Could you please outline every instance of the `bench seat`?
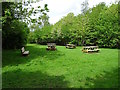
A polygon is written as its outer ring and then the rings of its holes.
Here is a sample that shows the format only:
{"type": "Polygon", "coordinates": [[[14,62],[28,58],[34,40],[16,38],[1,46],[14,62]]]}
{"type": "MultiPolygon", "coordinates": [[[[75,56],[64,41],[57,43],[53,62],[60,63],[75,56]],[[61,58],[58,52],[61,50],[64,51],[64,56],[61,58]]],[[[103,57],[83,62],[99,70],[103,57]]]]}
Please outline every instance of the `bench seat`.
{"type": "Polygon", "coordinates": [[[29,55],[29,51],[25,51],[24,47],[22,47],[21,52],[22,56],[26,56],[29,55]]]}
{"type": "Polygon", "coordinates": [[[24,54],[29,54],[29,51],[25,51],[25,52],[22,53],[24,54]]]}

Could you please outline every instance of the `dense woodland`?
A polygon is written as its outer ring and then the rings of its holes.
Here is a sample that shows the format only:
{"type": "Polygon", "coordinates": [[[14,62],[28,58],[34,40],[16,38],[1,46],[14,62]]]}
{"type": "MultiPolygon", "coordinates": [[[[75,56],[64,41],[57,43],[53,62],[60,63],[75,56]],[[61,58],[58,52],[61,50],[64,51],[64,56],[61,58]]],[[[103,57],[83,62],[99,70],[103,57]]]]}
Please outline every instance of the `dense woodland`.
{"type": "Polygon", "coordinates": [[[33,8],[28,12],[29,11],[25,9],[23,10],[18,6],[22,4],[17,5],[19,9],[19,12],[16,14],[17,13],[12,11],[16,11],[18,10],[14,8],[16,7],[10,8],[15,5],[8,3],[10,5],[4,4],[2,4],[3,8],[2,14],[3,30],[2,35],[3,33],[3,48],[19,48],[27,43],[31,43],[46,44],[49,42],[54,42],[58,45],[66,45],[67,43],[71,43],[79,46],[88,45],[99,45],[97,46],[102,47],[117,48],[120,44],[120,31],[119,33],[120,28],[118,24],[119,20],[118,16],[118,3],[113,4],[109,6],[105,6],[107,5],[103,2],[92,8],[88,8],[88,5],[84,3],[82,5],[82,13],[78,14],[80,15],[75,16],[72,12],[65,16],[63,18],[53,25],[52,26],[49,22],[49,16],[45,13],[50,11],[49,10],[47,7],[47,5],[46,4],[43,10],[39,5],[38,9],[39,12],[33,8]],[[34,11],[34,15],[37,13],[41,13],[40,17],[37,19],[31,19],[30,16],[34,11]],[[27,18],[24,17],[29,17],[29,19],[27,18]],[[24,23],[22,20],[24,19],[24,23]],[[29,28],[28,26],[29,24],[29,28]]]}
{"type": "Polygon", "coordinates": [[[53,25],[48,25],[41,28],[36,27],[34,31],[35,32],[30,32],[29,41],[32,43],[46,44],[48,42],[54,42],[58,44],[59,45],[64,45],[68,43],[72,43],[78,45],[97,45],[100,47],[108,47],[113,48],[118,47],[120,38],[120,34],[119,29],[120,29],[118,23],[118,6],[117,4],[113,4],[110,6],[109,7],[104,4],[106,3],[101,3],[94,7],[89,9],[84,13],[80,14],[76,16],[75,17],[73,13],[70,13],[66,16],[53,25]]]}

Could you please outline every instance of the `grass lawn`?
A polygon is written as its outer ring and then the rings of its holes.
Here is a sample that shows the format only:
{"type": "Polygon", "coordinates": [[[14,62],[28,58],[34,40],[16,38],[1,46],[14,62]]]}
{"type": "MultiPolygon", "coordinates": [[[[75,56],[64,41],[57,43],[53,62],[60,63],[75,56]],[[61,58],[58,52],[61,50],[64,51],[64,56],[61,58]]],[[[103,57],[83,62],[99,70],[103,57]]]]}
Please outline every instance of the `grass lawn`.
{"type": "Polygon", "coordinates": [[[3,83],[3,88],[30,88],[39,88],[43,87],[48,88],[55,88],[60,87],[73,88],[71,87],[78,88],[111,88],[118,87],[118,49],[113,49],[99,48],[101,49],[100,53],[89,54],[83,53],[81,52],[82,47],[78,47],[75,49],[67,49],[63,46],[57,46],[57,51],[46,51],[47,46],[34,44],[28,44],[26,48],[25,49],[30,51],[30,55],[26,57],[22,57],[20,51],[21,50],[3,50],[2,59],[3,57],[2,75],[3,83]]]}

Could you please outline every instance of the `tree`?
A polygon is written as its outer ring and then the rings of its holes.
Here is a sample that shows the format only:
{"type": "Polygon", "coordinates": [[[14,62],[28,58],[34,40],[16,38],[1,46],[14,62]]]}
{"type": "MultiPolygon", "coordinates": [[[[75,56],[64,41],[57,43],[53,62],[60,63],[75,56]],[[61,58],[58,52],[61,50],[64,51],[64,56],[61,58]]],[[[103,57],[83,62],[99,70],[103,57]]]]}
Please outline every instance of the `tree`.
{"type": "MultiPolygon", "coordinates": [[[[78,45],[98,45],[99,47],[103,47],[116,48],[119,46],[120,42],[120,34],[119,30],[120,28],[118,24],[119,22],[119,12],[118,5],[120,4],[112,4],[112,5],[108,7],[103,1],[102,3],[100,3],[94,7],[92,8],[83,9],[84,12],[76,16],[75,17],[73,13],[70,13],[68,14],[56,23],[50,28],[45,26],[40,29],[36,29],[35,33],[34,33],[37,37],[37,41],[39,41],[41,45],[42,44],[46,44],[46,42],[55,42],[60,45],[64,45],[68,43],[72,43],[78,45]],[[84,40],[84,44],[83,42],[84,40]]],[[[86,5],[88,4],[84,4],[86,5]]],[[[85,6],[87,7],[89,6],[85,6]]]]}
{"type": "Polygon", "coordinates": [[[29,31],[28,25],[24,23],[28,23],[32,24],[34,23],[41,24],[41,17],[47,14],[45,13],[49,11],[47,7],[47,5],[46,3],[43,10],[39,5],[37,9],[33,7],[32,8],[32,3],[37,3],[32,0],[28,1],[30,0],[25,0],[22,2],[1,2],[2,4],[2,29],[3,39],[2,37],[3,44],[3,48],[19,48],[27,43],[27,38],[29,31]],[[36,15],[38,13],[40,14],[38,18],[33,19],[32,17],[31,19],[31,15],[36,15]],[[29,5],[31,6],[28,6],[29,5]],[[17,25],[18,24],[20,25],[17,25]]]}
{"type": "Polygon", "coordinates": [[[28,29],[27,24],[24,23],[17,20],[13,20],[10,25],[10,28],[7,30],[2,29],[4,30],[2,33],[2,37],[3,35],[2,39],[3,43],[2,41],[3,47],[4,48],[8,49],[11,48],[9,49],[21,48],[21,46],[24,46],[27,42],[27,38],[29,31],[29,27],[28,29]]]}
{"type": "Polygon", "coordinates": [[[98,31],[99,33],[98,38],[99,36],[98,43],[101,44],[102,47],[112,47],[110,48],[118,47],[119,45],[119,37],[120,39],[119,35],[120,37],[118,22],[118,5],[112,4],[110,7],[103,11],[101,13],[99,17],[99,19],[96,25],[96,28],[100,30],[98,31]]]}
{"type": "Polygon", "coordinates": [[[87,13],[89,13],[88,10],[89,12],[88,8],[89,10],[88,5],[88,0],[84,0],[86,1],[82,3],[82,11],[81,9],[82,13],[82,16],[81,14],[82,18],[82,30],[81,43],[83,45],[85,45],[86,40],[85,39],[86,33],[88,28],[87,23],[88,25],[89,19],[87,13]]]}
{"type": "Polygon", "coordinates": [[[47,26],[51,25],[50,24],[48,20],[49,20],[49,16],[48,15],[44,15],[41,17],[42,23],[42,27],[47,26]]]}
{"type": "Polygon", "coordinates": [[[82,9],[81,10],[83,14],[86,14],[89,8],[88,7],[89,3],[88,5],[88,0],[84,0],[86,1],[81,4],[82,5],[82,9]]]}
{"type": "Polygon", "coordinates": [[[97,45],[98,44],[97,41],[99,38],[97,34],[100,34],[98,33],[99,29],[96,28],[96,26],[102,11],[106,10],[107,8],[104,2],[103,2],[101,3],[100,3],[91,9],[90,8],[90,13],[87,14],[89,18],[88,25],[86,26],[90,28],[89,29],[87,32],[86,45],[97,45]]]}

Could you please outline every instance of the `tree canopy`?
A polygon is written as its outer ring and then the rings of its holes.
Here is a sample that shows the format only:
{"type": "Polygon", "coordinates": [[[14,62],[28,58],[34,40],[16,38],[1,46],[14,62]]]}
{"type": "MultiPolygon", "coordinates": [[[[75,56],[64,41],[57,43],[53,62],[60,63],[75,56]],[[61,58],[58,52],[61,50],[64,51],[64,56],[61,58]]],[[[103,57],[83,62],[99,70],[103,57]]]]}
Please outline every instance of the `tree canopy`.
{"type": "Polygon", "coordinates": [[[55,42],[60,45],[64,45],[68,43],[72,43],[78,45],[97,45],[100,47],[104,47],[117,48],[120,43],[120,34],[119,30],[120,28],[118,25],[118,5],[117,3],[113,4],[112,5],[108,7],[104,2],[100,3],[94,7],[92,8],[87,8],[87,1],[86,3],[82,3],[86,5],[86,6],[83,7],[83,12],[80,14],[76,16],[72,13],[70,13],[66,16],[64,17],[48,29],[49,28],[44,27],[41,29],[38,31],[36,28],[34,33],[33,31],[33,33],[38,36],[33,37],[36,38],[36,42],[37,42],[41,40],[43,41],[39,43],[41,44],[45,44],[48,42],[55,42]],[[40,35],[40,33],[39,34],[35,32],[41,32],[39,31],[45,32],[45,34],[40,35]]]}
{"type": "Polygon", "coordinates": [[[23,0],[25,1],[16,2],[0,2],[1,3],[2,3],[2,18],[1,17],[0,19],[2,19],[2,38],[3,43],[2,43],[3,48],[20,48],[20,47],[25,45],[26,44],[28,39],[28,35],[30,31],[28,25],[37,24],[41,25],[43,22],[45,26],[47,23],[48,25],[47,20],[48,16],[47,16],[46,12],[49,12],[49,9],[47,8],[47,4],[44,5],[44,8],[41,8],[41,6],[39,6],[36,8],[35,9],[32,5],[32,3],[37,3],[32,0],[28,1],[30,0],[23,0]],[[40,15],[36,18],[32,18],[32,15],[36,15],[36,14],[40,15]]]}
{"type": "Polygon", "coordinates": [[[118,24],[119,24],[119,7],[120,7],[118,3],[113,4],[109,6],[107,6],[104,2],[100,3],[94,7],[92,8],[88,8],[88,4],[87,0],[85,1],[87,2],[82,3],[82,13],[76,16],[71,12],[62,18],[52,26],[49,22],[49,17],[46,13],[50,11],[49,10],[46,3],[42,9],[40,5],[36,8],[32,7],[32,3],[37,3],[32,0],[31,1],[27,0],[23,2],[1,2],[2,4],[2,8],[2,34],[3,48],[19,48],[24,45],[29,41],[30,43],[34,43],[45,44],[49,42],[54,42],[60,45],[66,45],[67,43],[71,43],[82,46],[89,45],[97,45],[100,47],[105,47],[116,48],[119,46],[120,42],[120,31],[119,33],[120,28],[118,24]],[[36,18],[32,18],[32,16],[37,16],[36,18]],[[27,26],[29,25],[30,27],[27,26]]]}

